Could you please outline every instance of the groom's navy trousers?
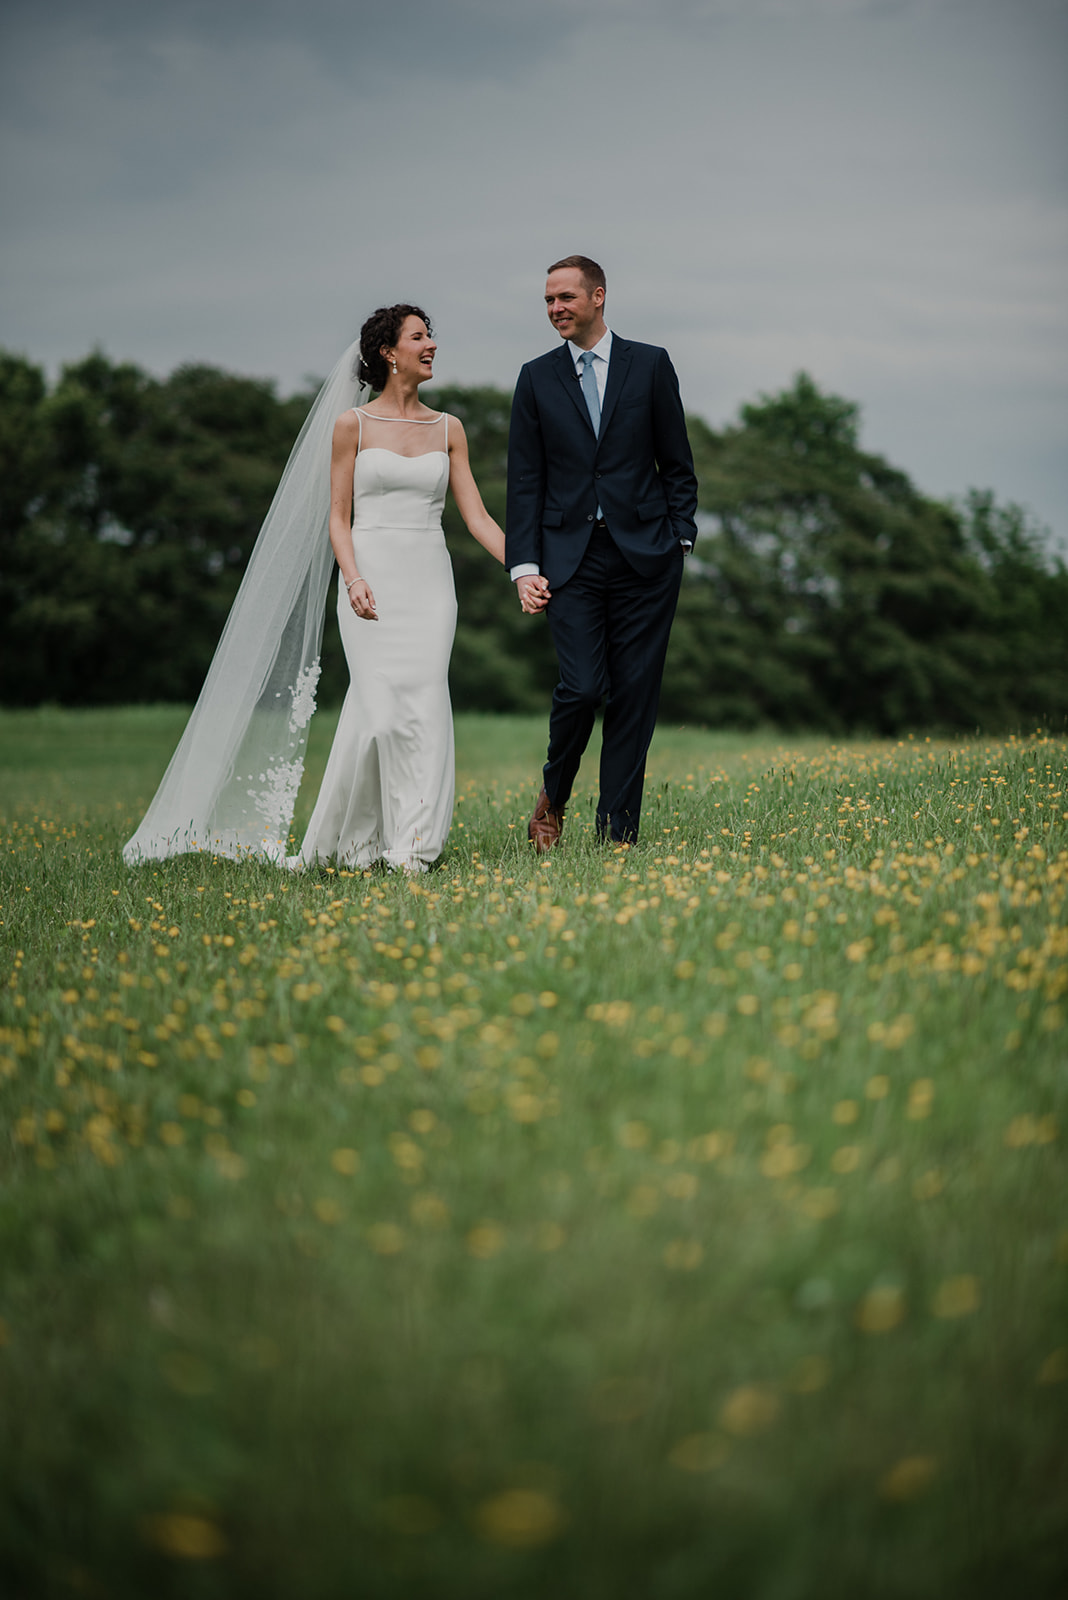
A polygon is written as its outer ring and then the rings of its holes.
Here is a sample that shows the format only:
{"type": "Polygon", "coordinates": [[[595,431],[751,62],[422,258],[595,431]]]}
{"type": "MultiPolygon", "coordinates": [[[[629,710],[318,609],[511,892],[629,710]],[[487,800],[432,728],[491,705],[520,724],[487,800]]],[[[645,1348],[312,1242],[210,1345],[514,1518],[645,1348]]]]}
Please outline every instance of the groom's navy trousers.
{"type": "Polygon", "coordinates": [[[613,336],[599,430],[595,435],[570,352],[564,345],[522,368],[514,396],[509,441],[506,565],[536,563],[550,585],[549,621],[561,674],[553,698],[544,786],[554,810],[566,804],[601,701],[604,705],[597,826],[600,832],[623,842],[637,838],[646,758],[655,724],[662,674],[683,564],[682,541],[694,542],[697,487],[676,376],[665,350],[613,336]]]}

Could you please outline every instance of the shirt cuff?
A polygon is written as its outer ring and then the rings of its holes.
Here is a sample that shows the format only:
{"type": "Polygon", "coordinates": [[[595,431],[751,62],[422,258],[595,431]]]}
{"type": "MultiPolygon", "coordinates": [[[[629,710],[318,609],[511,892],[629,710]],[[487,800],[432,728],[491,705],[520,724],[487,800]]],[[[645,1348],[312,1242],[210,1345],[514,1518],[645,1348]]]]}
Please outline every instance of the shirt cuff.
{"type": "Polygon", "coordinates": [[[685,554],[689,554],[692,550],[694,541],[686,539],[680,539],[680,544],[685,554]]]}
{"type": "Polygon", "coordinates": [[[514,566],[510,570],[510,577],[513,582],[521,577],[528,576],[540,576],[540,569],[537,563],[522,563],[514,566]]]}

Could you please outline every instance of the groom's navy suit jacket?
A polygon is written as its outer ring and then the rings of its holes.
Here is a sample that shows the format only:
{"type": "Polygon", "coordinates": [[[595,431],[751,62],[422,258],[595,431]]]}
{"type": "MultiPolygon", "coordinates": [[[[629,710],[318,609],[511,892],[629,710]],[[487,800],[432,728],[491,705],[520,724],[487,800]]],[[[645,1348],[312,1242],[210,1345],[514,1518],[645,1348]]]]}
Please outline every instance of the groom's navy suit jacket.
{"type": "Polygon", "coordinates": [[[595,436],[571,352],[564,344],[522,367],[513,399],[509,443],[506,533],[506,566],[536,562],[552,590],[564,585],[582,562],[600,505],[611,536],[632,567],[643,577],[659,573],[682,541],[694,542],[697,486],[676,375],[666,350],[613,335],[599,433],[595,436]]]}

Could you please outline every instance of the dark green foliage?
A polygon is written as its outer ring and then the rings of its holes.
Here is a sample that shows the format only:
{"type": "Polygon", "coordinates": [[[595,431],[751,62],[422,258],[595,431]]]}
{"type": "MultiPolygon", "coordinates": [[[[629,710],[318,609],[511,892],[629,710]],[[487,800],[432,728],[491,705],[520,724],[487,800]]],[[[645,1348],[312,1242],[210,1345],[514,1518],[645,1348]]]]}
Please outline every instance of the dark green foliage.
{"type": "MultiPolygon", "coordinates": [[[[690,425],[701,489],[702,535],[686,574],[664,682],[663,715],[676,720],[744,728],[764,723],[838,731],[1062,725],[1068,710],[1068,573],[1024,511],[973,490],[959,506],[926,500],[900,471],[858,445],[858,408],[799,375],[790,389],[743,407],[737,423],[717,434],[696,417],[690,425]]],[[[0,699],[8,704],[194,700],[283,464],[310,403],[310,393],[279,400],[272,385],[201,366],[181,367],[163,382],[97,353],[66,369],[54,387],[24,358],[0,353],[0,699]]],[[[450,500],[444,516],[461,609],[450,680],[456,706],[497,712],[546,710],[556,671],[546,622],[522,616],[507,577],[466,532],[450,500]]],[[[509,396],[493,388],[443,388],[427,398],[464,422],[475,475],[492,516],[504,519],[509,396]]],[[[321,699],[337,704],[347,681],[331,604],[326,621],[321,699]]]]}
{"type": "Polygon", "coordinates": [[[927,500],[901,472],[857,444],[858,407],[820,390],[803,372],[789,390],[742,408],[739,423],[717,435],[697,418],[690,425],[707,526],[688,569],[665,680],[665,714],[720,725],[751,726],[759,722],[888,733],[910,726],[957,728],[1063,721],[1068,705],[1068,667],[1063,622],[1068,576],[1018,506],[998,510],[991,496],[973,492],[963,510],[927,500]]]}
{"type": "Polygon", "coordinates": [[[84,704],[195,698],[294,437],[307,410],[307,395],[280,403],[271,384],[199,366],[180,368],[162,384],[129,364],[115,365],[98,353],[66,369],[50,395],[38,370],[13,355],[0,358],[0,408],[4,489],[0,502],[3,572],[0,582],[0,693],[7,704],[33,704],[45,700],[84,704]]]}
{"type": "Polygon", "coordinates": [[[1063,720],[1068,702],[1068,573],[1063,562],[1048,559],[1044,534],[1018,505],[998,507],[991,492],[971,490],[959,509],[970,549],[987,578],[988,622],[983,668],[995,720],[1008,725],[1013,719],[1046,725],[1063,720]]]}

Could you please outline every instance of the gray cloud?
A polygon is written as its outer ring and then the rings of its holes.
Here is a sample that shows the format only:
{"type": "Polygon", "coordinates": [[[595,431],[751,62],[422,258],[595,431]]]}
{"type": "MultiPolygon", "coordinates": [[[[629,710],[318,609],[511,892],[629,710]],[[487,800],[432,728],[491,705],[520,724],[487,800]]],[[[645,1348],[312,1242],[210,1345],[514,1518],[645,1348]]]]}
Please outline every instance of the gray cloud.
{"type": "Polygon", "coordinates": [[[68,4],[48,8],[18,4],[5,8],[0,105],[5,217],[0,341],[54,364],[97,343],[160,370],[196,358],[297,382],[310,369],[323,371],[373,303],[413,295],[437,315],[443,377],[510,384],[519,362],[552,342],[538,304],[543,267],[561,252],[584,248],[609,268],[612,323],[672,349],[690,407],[720,422],[757,391],[781,386],[798,366],[864,405],[867,438],[937,493],[988,483],[1068,530],[1065,264],[1068,260],[1067,8],[1057,0],[790,0],[547,0],[537,7],[480,0],[405,0],[379,4],[68,4]]]}

